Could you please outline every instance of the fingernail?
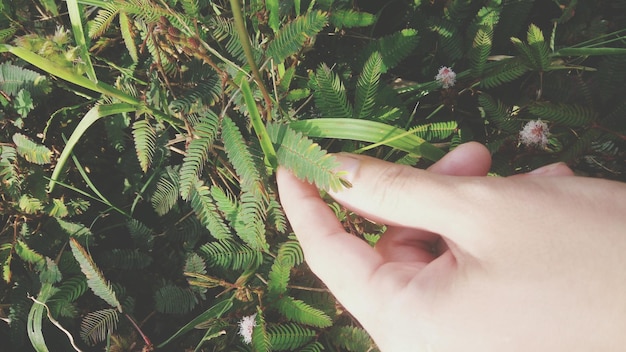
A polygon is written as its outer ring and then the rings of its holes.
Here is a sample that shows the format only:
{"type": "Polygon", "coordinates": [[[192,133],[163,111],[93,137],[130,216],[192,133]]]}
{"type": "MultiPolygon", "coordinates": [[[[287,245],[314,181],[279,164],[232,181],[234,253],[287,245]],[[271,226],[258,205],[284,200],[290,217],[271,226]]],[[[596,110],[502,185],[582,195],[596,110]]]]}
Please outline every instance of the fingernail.
{"type": "Polygon", "coordinates": [[[554,172],[554,171],[563,167],[564,167],[565,163],[561,162],[557,162],[557,163],[550,164],[528,172],[528,174],[533,175],[541,175],[550,174],[554,172]]]}
{"type": "Polygon", "coordinates": [[[357,173],[360,166],[360,160],[350,154],[346,153],[339,153],[334,155],[336,159],[340,164],[340,166],[336,168],[338,175],[345,180],[352,184],[355,179],[357,173]]]}

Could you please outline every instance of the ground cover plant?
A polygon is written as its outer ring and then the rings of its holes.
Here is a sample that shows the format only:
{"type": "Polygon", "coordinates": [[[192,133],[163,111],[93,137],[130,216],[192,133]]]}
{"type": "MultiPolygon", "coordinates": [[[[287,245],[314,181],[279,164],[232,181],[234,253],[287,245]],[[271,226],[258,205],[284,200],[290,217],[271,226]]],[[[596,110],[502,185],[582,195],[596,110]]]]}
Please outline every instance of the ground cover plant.
{"type": "MultiPolygon", "coordinates": [[[[449,0],[445,1],[239,0],[0,0],[0,214],[2,221],[0,236],[0,336],[4,348],[16,351],[234,351],[376,351],[376,345],[307,268],[300,248],[281,210],[273,176],[279,164],[324,190],[346,187],[331,152],[344,151],[367,154],[395,162],[424,168],[461,143],[473,140],[485,143],[493,154],[495,178],[522,172],[556,161],[565,161],[581,174],[625,181],[626,102],[622,97],[626,72],[626,1],[449,0]]],[[[353,214],[327,199],[347,229],[373,245],[385,228],[353,214]]]]}

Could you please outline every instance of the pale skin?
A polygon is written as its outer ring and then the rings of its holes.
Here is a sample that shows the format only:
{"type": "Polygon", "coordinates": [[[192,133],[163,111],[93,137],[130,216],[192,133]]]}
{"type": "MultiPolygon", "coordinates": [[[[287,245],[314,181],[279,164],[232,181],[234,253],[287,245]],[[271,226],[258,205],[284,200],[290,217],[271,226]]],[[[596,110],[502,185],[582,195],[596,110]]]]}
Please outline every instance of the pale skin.
{"type": "Polygon", "coordinates": [[[281,201],[311,269],[370,334],[382,351],[626,351],[626,184],[575,176],[565,164],[549,165],[529,174],[505,178],[486,176],[491,160],[488,151],[476,142],[460,146],[426,171],[389,163],[368,157],[342,154],[338,157],[353,186],[330,195],[341,204],[367,218],[390,226],[374,248],[345,230],[314,186],[299,180],[285,169],[279,169],[277,177],[281,201]]]}

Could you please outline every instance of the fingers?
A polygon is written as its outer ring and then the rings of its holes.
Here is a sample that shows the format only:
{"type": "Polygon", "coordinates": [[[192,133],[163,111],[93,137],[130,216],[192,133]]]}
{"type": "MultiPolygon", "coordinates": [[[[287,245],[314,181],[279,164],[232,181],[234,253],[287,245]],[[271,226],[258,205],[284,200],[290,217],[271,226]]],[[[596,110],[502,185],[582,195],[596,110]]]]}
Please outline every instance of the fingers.
{"type": "Polygon", "coordinates": [[[358,301],[353,296],[359,292],[365,292],[365,286],[372,274],[382,263],[380,255],[371,247],[359,238],[345,232],[342,226],[331,209],[319,196],[319,192],[314,186],[299,180],[286,169],[279,168],[277,175],[277,181],[280,195],[280,199],[289,221],[303,249],[306,260],[312,271],[331,289],[338,299],[344,303],[358,301]],[[351,297],[348,301],[345,297],[351,297]]]}
{"type": "Polygon", "coordinates": [[[574,172],[564,163],[560,162],[559,163],[555,163],[544,166],[534,170],[525,175],[540,176],[573,176],[574,172]]]}
{"type": "Polygon", "coordinates": [[[475,142],[471,142],[462,144],[447,154],[440,160],[429,168],[428,170],[435,173],[445,175],[470,176],[486,176],[491,166],[491,156],[486,147],[479,143],[475,142]]]}
{"type": "MultiPolygon", "coordinates": [[[[448,248],[439,235],[429,232],[409,228],[390,226],[385,233],[376,244],[376,249],[386,261],[401,262],[416,262],[429,263],[448,248]]],[[[479,143],[465,143],[455,149],[429,168],[432,173],[462,176],[484,176],[488,173],[491,163],[491,156],[487,149],[479,143]]]]}

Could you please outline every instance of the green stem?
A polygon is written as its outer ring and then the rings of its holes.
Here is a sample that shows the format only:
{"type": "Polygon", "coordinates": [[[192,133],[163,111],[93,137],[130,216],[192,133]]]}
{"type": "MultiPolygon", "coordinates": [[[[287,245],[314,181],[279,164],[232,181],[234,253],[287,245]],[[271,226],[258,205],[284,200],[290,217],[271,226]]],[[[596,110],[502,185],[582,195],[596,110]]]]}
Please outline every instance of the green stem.
{"type": "Polygon", "coordinates": [[[235,26],[247,60],[254,78],[262,93],[266,104],[266,120],[271,122],[271,111],[272,101],[268,91],[264,84],[259,70],[254,58],[251,42],[246,29],[242,8],[239,0],[230,0],[231,8],[235,22],[235,26]]]}
{"type": "Polygon", "coordinates": [[[255,101],[247,80],[243,78],[240,86],[246,106],[248,110],[253,128],[258,138],[264,154],[271,168],[275,170],[278,164],[275,150],[260,115],[255,101]]]}

